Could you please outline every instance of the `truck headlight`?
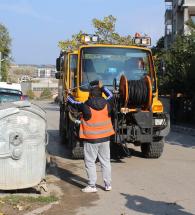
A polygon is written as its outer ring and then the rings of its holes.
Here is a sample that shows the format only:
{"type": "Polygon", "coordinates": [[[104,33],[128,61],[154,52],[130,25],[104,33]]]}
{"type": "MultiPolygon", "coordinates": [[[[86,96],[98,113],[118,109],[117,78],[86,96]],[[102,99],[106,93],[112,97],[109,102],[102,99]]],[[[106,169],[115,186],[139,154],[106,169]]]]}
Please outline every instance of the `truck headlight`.
{"type": "Polygon", "coordinates": [[[134,42],[136,45],[140,45],[141,43],[141,39],[140,38],[136,38],[135,37],[134,42]]]}
{"type": "Polygon", "coordinates": [[[154,122],[155,125],[158,126],[162,125],[164,120],[165,119],[155,119],[154,122]]]}
{"type": "Polygon", "coordinates": [[[151,46],[151,38],[147,37],[146,38],[142,38],[142,45],[147,46],[151,46]]]}
{"type": "Polygon", "coordinates": [[[92,42],[98,42],[99,40],[99,39],[98,35],[93,35],[92,38],[92,42]]]}

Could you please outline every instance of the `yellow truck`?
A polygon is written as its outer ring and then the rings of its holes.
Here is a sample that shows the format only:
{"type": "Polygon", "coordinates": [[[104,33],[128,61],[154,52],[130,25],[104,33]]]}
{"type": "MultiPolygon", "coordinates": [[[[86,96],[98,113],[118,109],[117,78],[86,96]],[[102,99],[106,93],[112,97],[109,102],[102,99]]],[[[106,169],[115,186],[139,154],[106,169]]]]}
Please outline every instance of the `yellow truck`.
{"type": "MultiPolygon", "coordinates": [[[[77,101],[84,102],[88,99],[90,82],[97,80],[101,80],[104,85],[112,91],[113,95],[113,103],[112,122],[115,130],[115,134],[111,139],[111,146],[120,145],[128,152],[128,143],[141,147],[141,151],[144,157],[149,158],[159,158],[163,152],[164,144],[164,137],[169,133],[170,127],[170,123],[169,114],[164,112],[162,104],[158,97],[158,91],[157,78],[151,50],[145,46],[149,46],[152,40],[148,37],[143,37],[137,34],[133,41],[134,45],[130,46],[107,44],[99,44],[97,35],[83,35],[82,39],[83,44],[79,46],[77,50],[70,50],[61,52],[59,57],[56,60],[56,77],[59,81],[60,118],[59,123],[59,130],[62,141],[71,149],[73,158],[83,158],[83,141],[78,137],[79,129],[78,123],[81,116],[79,112],[68,105],[66,100],[67,96],[67,90],[71,89],[73,95],[77,101]]],[[[119,147],[112,147],[117,150],[119,147]]]]}

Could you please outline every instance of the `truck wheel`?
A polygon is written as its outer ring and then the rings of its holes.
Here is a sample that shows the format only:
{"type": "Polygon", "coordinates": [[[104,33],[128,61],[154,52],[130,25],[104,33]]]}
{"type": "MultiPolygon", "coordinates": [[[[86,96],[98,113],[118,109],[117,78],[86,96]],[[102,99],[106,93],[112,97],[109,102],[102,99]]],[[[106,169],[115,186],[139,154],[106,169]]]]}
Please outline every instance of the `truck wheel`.
{"type": "Polygon", "coordinates": [[[80,140],[79,142],[74,133],[74,129],[73,122],[72,124],[69,120],[69,128],[68,143],[68,148],[72,149],[71,150],[73,160],[74,159],[83,159],[84,157],[84,149],[82,144],[81,146],[80,140]]]}
{"type": "Polygon", "coordinates": [[[74,129],[74,125],[73,124],[69,119],[68,124],[68,129],[67,133],[68,131],[67,140],[67,146],[69,149],[73,149],[73,148],[75,144],[75,140],[74,129]]]}
{"type": "Polygon", "coordinates": [[[75,159],[83,159],[84,157],[84,147],[80,146],[79,141],[76,146],[72,149],[72,158],[75,159]]]}
{"type": "Polygon", "coordinates": [[[63,111],[60,112],[59,127],[60,143],[66,145],[68,145],[67,128],[68,122],[67,118],[67,114],[63,111]]]}
{"type": "Polygon", "coordinates": [[[60,133],[60,143],[65,145],[66,143],[67,145],[67,139],[66,135],[65,130],[62,130],[60,133]]]}
{"type": "Polygon", "coordinates": [[[164,140],[160,140],[160,141],[153,142],[155,141],[148,143],[142,143],[141,148],[142,153],[145,158],[159,158],[162,154],[164,146],[164,140]]]}

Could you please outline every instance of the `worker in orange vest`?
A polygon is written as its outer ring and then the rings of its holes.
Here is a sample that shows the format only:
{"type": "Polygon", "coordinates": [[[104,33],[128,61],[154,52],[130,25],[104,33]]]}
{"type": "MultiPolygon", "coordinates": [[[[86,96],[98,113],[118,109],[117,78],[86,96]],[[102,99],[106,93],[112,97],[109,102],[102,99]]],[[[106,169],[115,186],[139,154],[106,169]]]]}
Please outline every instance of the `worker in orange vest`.
{"type": "Polygon", "coordinates": [[[90,87],[89,92],[89,96],[88,100],[84,103],[79,102],[74,100],[74,99],[70,94],[67,99],[69,105],[77,108],[82,114],[79,136],[83,139],[84,145],[84,160],[87,174],[89,179],[88,186],[81,190],[84,192],[90,193],[91,192],[97,192],[96,183],[97,178],[96,169],[96,159],[98,158],[101,164],[102,173],[106,191],[110,191],[112,189],[111,184],[111,175],[110,152],[110,138],[114,133],[114,131],[111,120],[111,101],[113,97],[111,92],[105,87],[101,87],[101,82],[97,81],[98,82],[93,82],[93,86],[90,87]],[[106,99],[102,97],[102,91],[107,97],[106,99]]]}

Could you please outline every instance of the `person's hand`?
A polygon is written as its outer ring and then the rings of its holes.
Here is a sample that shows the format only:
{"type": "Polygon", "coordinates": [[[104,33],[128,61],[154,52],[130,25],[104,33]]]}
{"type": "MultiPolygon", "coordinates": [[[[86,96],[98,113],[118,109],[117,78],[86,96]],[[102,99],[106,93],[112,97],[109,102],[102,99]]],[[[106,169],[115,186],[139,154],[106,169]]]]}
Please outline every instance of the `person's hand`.
{"type": "Polygon", "coordinates": [[[71,89],[68,89],[66,90],[68,95],[70,95],[72,93],[71,89]]]}
{"type": "Polygon", "coordinates": [[[101,80],[99,80],[99,85],[98,83],[99,88],[102,88],[103,86],[103,84],[101,80]]]}

